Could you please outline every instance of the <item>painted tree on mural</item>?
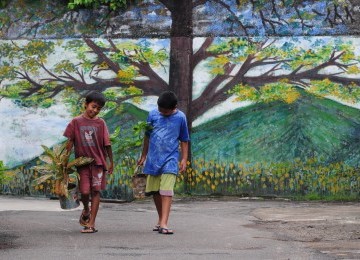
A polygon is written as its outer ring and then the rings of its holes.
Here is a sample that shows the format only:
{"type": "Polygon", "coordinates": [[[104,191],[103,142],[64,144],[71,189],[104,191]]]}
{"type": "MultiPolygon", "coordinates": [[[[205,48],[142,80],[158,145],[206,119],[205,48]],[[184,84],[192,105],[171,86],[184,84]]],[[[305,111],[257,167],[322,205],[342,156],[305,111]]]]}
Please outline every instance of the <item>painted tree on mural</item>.
{"type": "MultiPolygon", "coordinates": [[[[264,38],[256,40],[249,35],[254,26],[241,21],[242,16],[234,12],[234,6],[240,10],[244,6],[250,6],[254,13],[258,13],[263,26],[269,34],[276,33],[276,26],[293,23],[305,30],[312,27],[310,20],[319,19],[332,25],[348,20],[352,21],[352,16],[347,5],[331,1],[317,1],[328,5],[326,16],[314,10],[311,16],[305,14],[304,5],[297,2],[274,2],[270,3],[241,1],[232,6],[226,1],[214,1],[230,13],[229,18],[246,37],[222,41],[208,36],[198,50],[193,51],[192,10],[200,5],[206,5],[208,1],[164,1],[156,1],[171,12],[170,55],[165,50],[153,51],[146,41],[141,44],[118,44],[111,40],[95,40],[87,38],[70,42],[66,47],[78,53],[77,61],[61,60],[50,68],[46,63],[50,55],[55,52],[55,42],[35,40],[21,46],[14,43],[4,43],[0,53],[4,57],[0,72],[0,77],[14,83],[1,90],[1,96],[18,99],[21,104],[26,106],[35,105],[50,106],[61,93],[66,93],[66,102],[73,103],[76,98],[84,96],[88,91],[96,89],[104,92],[113,102],[114,107],[125,100],[155,95],[169,89],[176,92],[180,100],[179,107],[187,114],[190,130],[194,120],[231,96],[236,95],[238,100],[248,100],[259,101],[279,99],[288,102],[298,97],[294,87],[300,87],[323,94],[330,94],[357,101],[359,80],[349,78],[344,74],[357,74],[359,70],[357,66],[357,58],[351,48],[351,44],[333,43],[315,43],[310,49],[298,48],[294,42],[280,45],[264,38]],[[206,61],[211,73],[211,79],[199,96],[193,98],[193,76],[197,66],[206,61]],[[155,72],[155,67],[162,67],[168,71],[168,81],[155,72]],[[290,18],[282,15],[281,9],[291,10],[294,14],[290,18]],[[327,68],[330,73],[323,73],[327,68]],[[271,12],[264,12],[270,8],[271,12]]],[[[108,1],[111,10],[125,7],[125,1],[108,1]]],[[[104,1],[73,1],[74,5],[88,3],[88,7],[96,7],[104,1]]]]}
{"type": "MultiPolygon", "coordinates": [[[[205,58],[215,57],[221,53],[211,53],[206,50],[212,44],[212,38],[207,39],[204,44],[197,53],[193,53],[193,10],[199,6],[204,6],[210,3],[217,5],[228,12],[228,22],[233,24],[247,37],[254,26],[254,24],[243,22],[244,16],[238,13],[239,10],[245,11],[247,7],[251,9],[253,13],[258,15],[264,30],[268,32],[267,34],[276,34],[276,27],[295,23],[304,30],[313,27],[311,20],[321,19],[333,26],[338,23],[344,23],[344,20],[353,20],[350,10],[350,3],[345,1],[312,1],[323,3],[323,12],[312,9],[310,13],[306,6],[306,2],[300,1],[257,1],[239,0],[233,1],[211,0],[185,0],[181,1],[171,0],[159,0],[154,2],[165,7],[171,13],[170,52],[169,82],[167,88],[176,92],[179,98],[179,106],[187,115],[190,127],[191,129],[191,122],[203,112],[225,100],[229,96],[226,92],[236,85],[243,82],[242,77],[253,67],[256,56],[252,57],[256,52],[250,55],[244,61],[242,68],[237,72],[237,76],[232,79],[222,90],[218,88],[218,84],[230,78],[235,66],[229,61],[223,62],[223,70],[212,81],[204,91],[200,97],[194,100],[192,96],[193,90],[193,69],[205,58]],[[287,16],[281,11],[285,9],[290,11],[291,15],[287,16]]],[[[95,8],[102,4],[108,4],[110,9],[114,10],[127,7],[127,4],[133,4],[142,1],[112,0],[108,1],[100,0],[74,0],[69,3],[70,7],[83,6],[95,8]]],[[[273,63],[278,66],[279,60],[273,63]]],[[[262,34],[258,30],[255,35],[262,34]]],[[[94,50],[93,43],[90,47],[94,50]]],[[[159,90],[163,84],[159,84],[159,90]]],[[[267,81],[260,81],[266,84],[267,81]]],[[[265,59],[266,63],[270,62],[265,59]]]]}
{"type": "MultiPolygon", "coordinates": [[[[73,64],[69,61],[62,61],[53,72],[43,63],[54,47],[50,42],[33,41],[30,48],[24,46],[23,57],[31,55],[22,61],[23,66],[12,68],[4,60],[3,75],[10,75],[21,80],[16,85],[17,91],[9,87],[6,91],[2,91],[3,96],[17,95],[23,98],[23,104],[28,103],[30,99],[36,100],[41,99],[48,104],[60,92],[73,90],[81,96],[91,89],[101,87],[102,92],[115,86],[123,88],[121,97],[114,101],[118,103],[129,98],[139,96],[157,95],[162,91],[168,89],[175,91],[179,95],[181,109],[186,112],[190,125],[200,115],[228,98],[232,94],[238,94],[240,100],[251,87],[258,95],[269,88],[269,84],[281,83],[283,87],[291,84],[299,86],[309,85],[309,80],[318,81],[329,80],[328,89],[334,88],[332,84],[344,85],[344,88],[338,87],[344,92],[352,86],[357,84],[357,80],[350,80],[337,75],[320,74],[324,68],[334,66],[345,72],[356,73],[355,56],[347,45],[320,47],[316,51],[299,49],[294,46],[283,46],[279,48],[265,40],[259,41],[248,38],[232,40],[226,43],[214,43],[214,38],[208,37],[197,51],[193,52],[193,9],[211,2],[229,12],[228,21],[238,28],[243,35],[249,36],[255,26],[245,21],[240,11],[249,8],[257,15],[266,34],[275,34],[278,27],[292,24],[304,30],[313,27],[312,21],[321,20],[331,26],[353,21],[349,2],[339,1],[313,1],[313,3],[321,3],[323,13],[315,9],[309,13],[305,4],[300,1],[275,1],[268,3],[264,1],[225,1],[193,0],[179,1],[153,1],[171,12],[170,57],[162,51],[155,53],[145,46],[117,46],[111,39],[106,43],[84,38],[85,48],[80,40],[70,47],[80,53],[81,64],[73,64]],[[198,98],[193,99],[193,74],[196,66],[205,60],[211,60],[213,78],[198,98]],[[169,61],[169,81],[164,80],[153,70],[152,66],[161,66],[168,57],[169,61]],[[274,66],[255,77],[248,76],[251,71],[267,66],[274,66]],[[37,78],[30,73],[39,73],[38,69],[43,69],[49,77],[37,78]],[[107,71],[114,73],[108,78],[98,77],[99,71],[107,71]],[[84,50],[89,51],[97,56],[95,60],[88,59],[84,50]],[[281,68],[292,69],[291,73],[285,70],[278,74],[281,68]],[[140,76],[148,78],[146,80],[138,80],[140,76]],[[291,16],[284,14],[290,12],[291,16]]],[[[97,8],[101,4],[108,3],[110,11],[114,12],[134,1],[104,1],[100,0],[84,1],[69,1],[70,7],[81,6],[97,8]]],[[[4,56],[15,57],[14,50],[21,52],[22,47],[6,45],[3,49],[4,56]]]]}
{"type": "MultiPolygon", "coordinates": [[[[339,40],[318,40],[314,42],[307,40],[279,43],[275,41],[258,41],[240,38],[217,39],[207,38],[193,55],[191,74],[201,62],[205,62],[212,78],[198,97],[191,101],[192,112],[189,117],[192,121],[219,103],[227,99],[230,95],[235,94],[238,100],[266,101],[279,100],[290,103],[297,98],[296,88],[300,87],[319,95],[332,95],[351,102],[358,102],[360,78],[351,76],[359,73],[358,60],[351,43],[343,43],[339,40]],[[308,42],[308,48],[297,47],[297,43],[301,45],[308,42]]],[[[65,49],[74,51],[78,56],[72,61],[66,57],[51,66],[47,65],[47,61],[57,46],[57,42],[34,40],[22,46],[12,43],[2,43],[0,53],[4,58],[0,71],[1,80],[10,80],[15,83],[7,85],[1,92],[2,96],[15,99],[21,99],[21,104],[27,106],[40,105],[44,107],[50,106],[54,102],[54,98],[61,93],[65,93],[66,101],[72,103],[90,90],[102,90],[115,105],[131,98],[136,99],[157,94],[169,88],[169,84],[153,69],[160,68],[167,69],[168,52],[164,49],[154,50],[148,40],[119,42],[103,39],[93,40],[89,39],[68,41],[65,45],[65,49]]]]}

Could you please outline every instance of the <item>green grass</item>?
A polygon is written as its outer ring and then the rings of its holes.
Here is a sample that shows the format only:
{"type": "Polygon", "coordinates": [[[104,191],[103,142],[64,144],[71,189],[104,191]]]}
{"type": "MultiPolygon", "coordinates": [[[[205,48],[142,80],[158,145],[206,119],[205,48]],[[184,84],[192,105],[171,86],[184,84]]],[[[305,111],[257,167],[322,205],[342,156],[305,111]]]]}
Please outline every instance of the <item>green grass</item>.
{"type": "Polygon", "coordinates": [[[318,201],[337,202],[349,202],[360,201],[360,195],[352,194],[342,194],[344,193],[327,195],[322,195],[315,193],[308,193],[310,194],[292,196],[288,197],[292,200],[299,201],[318,201]]]}

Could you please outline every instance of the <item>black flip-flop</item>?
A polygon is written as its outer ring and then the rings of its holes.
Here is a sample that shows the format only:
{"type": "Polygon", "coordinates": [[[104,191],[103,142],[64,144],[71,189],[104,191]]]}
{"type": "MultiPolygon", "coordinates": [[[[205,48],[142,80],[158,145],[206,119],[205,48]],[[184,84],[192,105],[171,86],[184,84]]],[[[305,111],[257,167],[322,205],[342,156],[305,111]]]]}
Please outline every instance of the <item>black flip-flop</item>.
{"type": "Polygon", "coordinates": [[[81,229],[81,233],[85,234],[88,233],[95,233],[99,231],[93,227],[87,227],[86,225],[82,231],[81,229]]]}
{"type": "Polygon", "coordinates": [[[160,225],[156,225],[153,227],[153,231],[159,231],[160,227],[160,225]]]}
{"type": "Polygon", "coordinates": [[[161,234],[169,235],[174,234],[173,230],[168,228],[162,228],[160,227],[158,232],[161,234]]]}

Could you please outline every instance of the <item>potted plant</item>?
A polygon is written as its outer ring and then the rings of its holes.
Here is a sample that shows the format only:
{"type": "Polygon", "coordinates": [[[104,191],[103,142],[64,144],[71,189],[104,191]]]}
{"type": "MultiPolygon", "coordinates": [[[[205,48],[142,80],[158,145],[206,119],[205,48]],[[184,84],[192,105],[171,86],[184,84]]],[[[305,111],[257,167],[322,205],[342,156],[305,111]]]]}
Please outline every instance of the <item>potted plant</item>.
{"type": "Polygon", "coordinates": [[[50,179],[54,180],[54,185],[53,189],[55,194],[59,197],[61,209],[70,209],[78,207],[80,205],[78,197],[78,184],[79,176],[75,168],[81,166],[91,163],[94,159],[86,157],[79,157],[75,159],[70,159],[70,152],[67,152],[66,147],[66,143],[54,146],[52,150],[43,144],[44,154],[39,157],[44,164],[32,167],[43,175],[34,180],[34,185],[38,185],[50,179]]]}

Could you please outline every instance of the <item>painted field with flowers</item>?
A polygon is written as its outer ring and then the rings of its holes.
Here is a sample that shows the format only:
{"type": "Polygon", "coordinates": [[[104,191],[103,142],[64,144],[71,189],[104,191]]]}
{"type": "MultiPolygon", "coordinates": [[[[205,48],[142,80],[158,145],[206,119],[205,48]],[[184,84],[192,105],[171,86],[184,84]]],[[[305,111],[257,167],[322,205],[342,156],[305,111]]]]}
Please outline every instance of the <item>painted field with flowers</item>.
{"type": "MultiPolygon", "coordinates": [[[[286,163],[256,164],[230,164],[213,161],[194,160],[185,173],[178,176],[175,189],[177,194],[206,195],[225,195],[246,196],[283,197],[307,199],[324,199],[329,198],[337,200],[353,200],[360,199],[360,168],[346,165],[342,163],[325,164],[322,160],[314,158],[306,161],[298,160],[286,163]]],[[[132,200],[131,178],[135,169],[136,157],[128,157],[122,159],[115,169],[114,174],[108,176],[107,183],[107,189],[102,193],[103,198],[132,200]]],[[[50,197],[54,196],[53,184],[51,180],[36,186],[32,185],[34,179],[39,178],[39,172],[19,167],[20,172],[14,173],[12,179],[2,192],[21,195],[44,196],[50,197]]]]}
{"type": "MultiPolygon", "coordinates": [[[[232,163],[228,164],[214,161],[194,160],[185,173],[178,175],[175,191],[179,194],[204,195],[225,195],[248,196],[261,196],[270,197],[275,196],[309,198],[313,197],[318,198],[324,198],[328,197],[338,199],[359,199],[360,179],[360,168],[346,165],[342,163],[326,164],[322,161],[314,158],[306,161],[297,160],[293,162],[286,163],[258,164],[236,164],[232,163]]],[[[108,188],[105,195],[112,197],[123,196],[126,194],[131,198],[131,178],[135,168],[136,158],[125,158],[116,170],[116,174],[113,174],[108,180],[108,188]]]]}

